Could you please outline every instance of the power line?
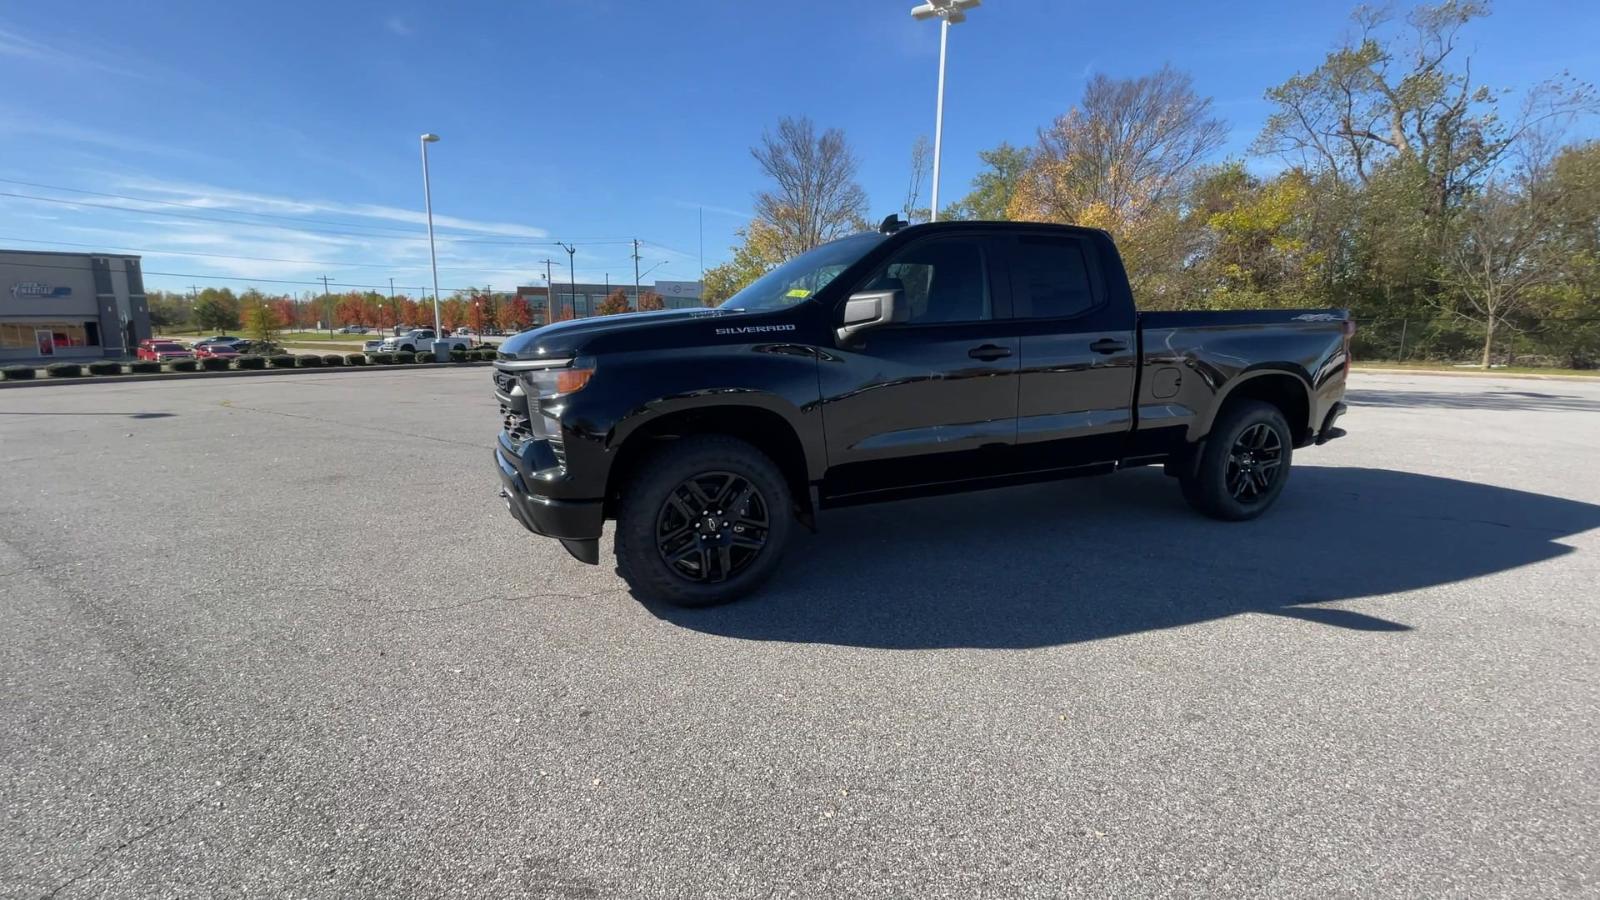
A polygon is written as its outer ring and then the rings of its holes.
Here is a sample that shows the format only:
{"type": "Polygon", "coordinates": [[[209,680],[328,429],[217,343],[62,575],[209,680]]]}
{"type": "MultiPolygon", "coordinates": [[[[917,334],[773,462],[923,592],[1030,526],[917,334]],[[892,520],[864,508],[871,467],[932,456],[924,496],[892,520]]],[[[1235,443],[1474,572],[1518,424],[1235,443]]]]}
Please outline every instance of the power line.
{"type": "MultiPolygon", "coordinates": [[[[120,247],[78,242],[52,241],[0,236],[0,241],[92,248],[102,251],[114,251],[166,256],[177,256],[245,261],[273,262],[309,265],[323,267],[399,269],[420,268],[420,263],[413,267],[388,263],[366,263],[320,260],[308,260],[232,255],[187,251],[160,250],[148,248],[120,247]]],[[[440,266],[441,269],[479,272],[498,270],[495,266],[440,266]]],[[[516,271],[518,267],[510,267],[507,271],[516,271]]]]}

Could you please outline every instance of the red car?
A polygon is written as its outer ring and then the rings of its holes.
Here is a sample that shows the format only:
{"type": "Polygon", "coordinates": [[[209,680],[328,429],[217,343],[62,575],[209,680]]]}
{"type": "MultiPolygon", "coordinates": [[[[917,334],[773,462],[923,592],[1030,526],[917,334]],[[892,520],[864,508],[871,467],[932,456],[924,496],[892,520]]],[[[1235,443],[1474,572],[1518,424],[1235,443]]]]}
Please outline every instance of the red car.
{"type": "Polygon", "coordinates": [[[136,354],[137,359],[161,362],[178,359],[188,359],[193,358],[194,354],[181,344],[170,340],[152,339],[147,339],[140,342],[136,354]]]}
{"type": "Polygon", "coordinates": [[[194,357],[199,358],[235,359],[242,355],[235,344],[223,343],[214,343],[198,346],[194,352],[194,357]]]}

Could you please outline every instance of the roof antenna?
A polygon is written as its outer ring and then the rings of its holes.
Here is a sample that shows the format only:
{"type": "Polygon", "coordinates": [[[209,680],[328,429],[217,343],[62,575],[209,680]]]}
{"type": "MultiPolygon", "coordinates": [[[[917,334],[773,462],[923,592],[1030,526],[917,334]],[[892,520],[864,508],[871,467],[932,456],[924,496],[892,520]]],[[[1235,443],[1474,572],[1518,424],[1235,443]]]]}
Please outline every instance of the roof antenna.
{"type": "Polygon", "coordinates": [[[909,223],[899,218],[897,213],[893,213],[882,220],[878,228],[879,233],[887,235],[891,235],[906,227],[909,223]]]}

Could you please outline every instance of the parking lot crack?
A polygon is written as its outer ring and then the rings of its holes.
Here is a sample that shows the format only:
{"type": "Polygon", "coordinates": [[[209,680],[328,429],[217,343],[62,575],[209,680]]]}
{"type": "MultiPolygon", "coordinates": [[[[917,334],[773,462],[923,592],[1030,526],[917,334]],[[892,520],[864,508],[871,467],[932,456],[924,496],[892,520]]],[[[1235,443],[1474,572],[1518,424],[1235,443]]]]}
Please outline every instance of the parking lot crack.
{"type": "Polygon", "coordinates": [[[399,615],[449,611],[495,602],[518,602],[548,599],[559,599],[581,601],[616,592],[617,591],[600,591],[590,594],[573,594],[557,592],[549,592],[512,596],[490,596],[435,606],[403,608],[383,611],[369,617],[380,618],[399,615]]]}
{"type": "Polygon", "coordinates": [[[74,884],[91,875],[117,855],[142,840],[190,817],[207,801],[227,787],[243,778],[266,757],[265,753],[259,754],[233,773],[216,782],[213,786],[194,798],[174,814],[148,827],[104,852],[89,865],[54,888],[44,895],[44,900],[51,900],[74,884]]]}

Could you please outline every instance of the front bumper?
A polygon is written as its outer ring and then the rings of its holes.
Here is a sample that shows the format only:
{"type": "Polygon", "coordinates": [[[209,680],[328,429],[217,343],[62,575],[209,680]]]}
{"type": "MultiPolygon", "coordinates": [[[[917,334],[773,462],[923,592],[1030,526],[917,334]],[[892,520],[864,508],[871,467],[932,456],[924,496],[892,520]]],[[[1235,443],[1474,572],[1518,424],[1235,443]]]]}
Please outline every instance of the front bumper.
{"type": "Polygon", "coordinates": [[[533,533],[557,539],[574,558],[589,564],[598,564],[598,544],[602,533],[604,517],[603,500],[559,500],[533,493],[528,486],[540,483],[534,473],[544,467],[538,464],[542,457],[554,458],[545,441],[524,442],[519,451],[503,431],[494,452],[501,483],[501,493],[513,517],[533,533]]]}

